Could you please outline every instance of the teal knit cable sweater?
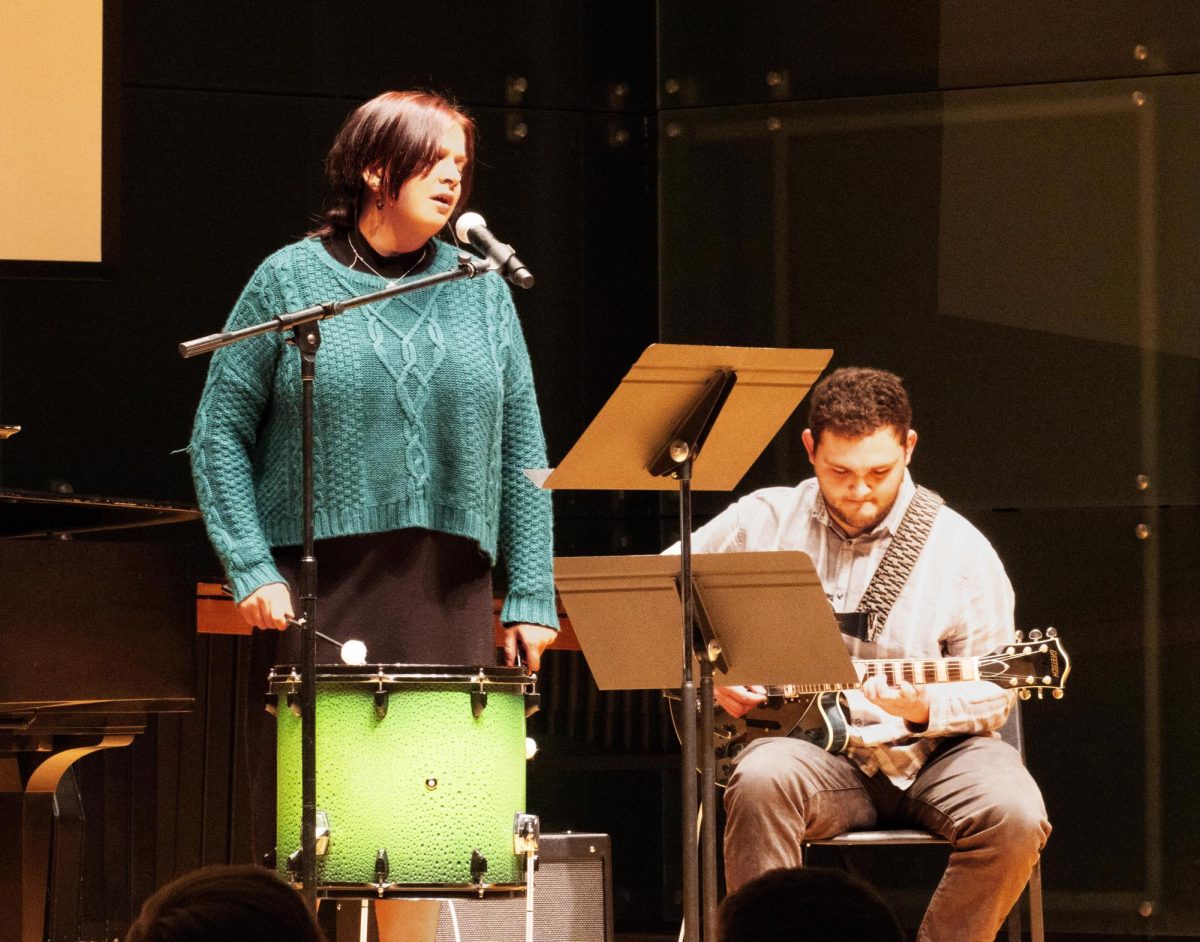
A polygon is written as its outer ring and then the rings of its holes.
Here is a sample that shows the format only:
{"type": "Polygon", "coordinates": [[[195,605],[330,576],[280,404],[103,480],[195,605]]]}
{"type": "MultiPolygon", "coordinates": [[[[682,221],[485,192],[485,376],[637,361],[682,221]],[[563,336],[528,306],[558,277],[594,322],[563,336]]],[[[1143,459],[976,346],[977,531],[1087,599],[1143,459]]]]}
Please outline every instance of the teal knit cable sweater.
{"type": "MultiPolygon", "coordinates": [[[[496,273],[422,290],[359,308],[322,323],[314,406],[316,539],[420,527],[471,538],[495,562],[499,551],[507,563],[510,584],[501,619],[557,627],[552,570],[551,495],[536,488],[521,472],[547,465],[528,352],[507,286],[496,273]]],[[[301,447],[299,354],[278,334],[268,334],[218,350],[212,359],[189,447],[196,490],[210,538],[240,601],[264,584],[282,581],[269,548],[301,543],[301,447]]],[[[226,330],[262,323],[275,313],[382,289],[385,280],[346,268],[331,257],[318,240],[306,239],[274,252],[255,272],[228,320],[226,330]]],[[[436,240],[437,256],[427,273],[455,268],[457,250],[436,240]]]]}

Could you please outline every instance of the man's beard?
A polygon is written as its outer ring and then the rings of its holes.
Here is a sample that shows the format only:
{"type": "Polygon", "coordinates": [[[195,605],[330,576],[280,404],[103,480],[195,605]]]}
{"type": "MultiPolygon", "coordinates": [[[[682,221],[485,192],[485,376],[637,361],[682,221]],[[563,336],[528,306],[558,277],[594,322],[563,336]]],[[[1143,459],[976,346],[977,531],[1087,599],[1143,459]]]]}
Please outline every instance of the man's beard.
{"type": "Polygon", "coordinates": [[[887,517],[895,503],[895,498],[885,507],[880,509],[878,513],[870,518],[860,517],[856,519],[849,518],[842,509],[833,503],[827,496],[823,495],[827,510],[836,523],[847,531],[853,530],[863,534],[872,530],[887,517]]]}

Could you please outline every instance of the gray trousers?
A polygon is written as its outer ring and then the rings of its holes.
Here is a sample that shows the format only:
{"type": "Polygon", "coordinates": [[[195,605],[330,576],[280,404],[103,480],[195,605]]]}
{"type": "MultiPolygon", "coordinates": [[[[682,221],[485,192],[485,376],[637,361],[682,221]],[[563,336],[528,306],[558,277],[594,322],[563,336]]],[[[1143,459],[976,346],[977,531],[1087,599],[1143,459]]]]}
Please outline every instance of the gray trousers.
{"type": "Polygon", "coordinates": [[[724,846],[726,882],[730,892],[768,870],[802,865],[801,847],[803,840],[826,838],[851,830],[885,827],[919,827],[939,834],[953,844],[947,868],[927,910],[918,935],[918,942],[991,942],[1020,895],[1051,830],[1040,791],[1013,748],[1000,739],[970,736],[947,740],[928,761],[908,790],[897,789],[882,773],[868,778],[844,757],[831,755],[806,741],[785,737],[757,739],[738,757],[724,797],[727,817],[724,846]]]}

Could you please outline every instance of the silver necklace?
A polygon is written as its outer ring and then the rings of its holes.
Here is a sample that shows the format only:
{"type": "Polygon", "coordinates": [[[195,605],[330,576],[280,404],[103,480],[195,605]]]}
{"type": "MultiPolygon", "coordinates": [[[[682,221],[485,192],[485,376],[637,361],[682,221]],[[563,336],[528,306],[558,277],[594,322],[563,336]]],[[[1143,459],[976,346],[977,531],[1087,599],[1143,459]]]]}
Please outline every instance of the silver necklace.
{"type": "Polygon", "coordinates": [[[420,254],[414,264],[398,278],[390,279],[386,278],[370,265],[358,252],[353,237],[353,230],[347,232],[347,240],[354,256],[355,262],[360,264],[373,274],[382,279],[392,282],[399,281],[411,274],[424,260],[428,246],[428,242],[423,246],[420,254]]]}

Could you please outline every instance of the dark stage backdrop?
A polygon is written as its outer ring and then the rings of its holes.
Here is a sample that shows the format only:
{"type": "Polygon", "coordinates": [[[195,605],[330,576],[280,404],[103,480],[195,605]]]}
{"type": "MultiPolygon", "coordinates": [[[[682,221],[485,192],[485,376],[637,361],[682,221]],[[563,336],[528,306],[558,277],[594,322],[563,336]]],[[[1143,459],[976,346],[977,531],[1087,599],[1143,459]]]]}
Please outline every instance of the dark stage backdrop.
{"type": "MultiPolygon", "coordinates": [[[[1168,935],[1199,933],[1200,821],[1185,792],[1198,761],[1187,665],[1198,644],[1200,289],[1194,271],[1200,191],[1200,12],[1187,0],[1004,3],[768,0],[752,5],[675,1],[469,3],[414,19],[412,4],[280,0],[212,9],[173,0],[152,4],[106,2],[111,93],[106,262],[99,270],[0,270],[0,421],[25,427],[0,448],[0,483],[37,489],[64,481],[80,492],[191,500],[184,447],[206,363],[178,359],[176,342],[217,329],[259,259],[304,232],[322,197],[320,160],[336,127],[355,104],[385,88],[423,86],[452,91],[480,121],[481,145],[474,203],[538,274],[538,287],[517,299],[535,366],[552,462],[562,456],[643,347],[654,340],[835,348],[835,363],[884,365],[909,378],[922,440],[913,470],[991,536],[1013,576],[1023,626],[1059,626],[1076,665],[1066,699],[1027,708],[1029,763],[1043,785],[1056,829],[1044,861],[1050,928],[1168,935]]],[[[151,889],[181,871],[247,854],[232,697],[245,650],[221,637],[199,643],[197,712],[160,721],[138,744],[79,764],[88,849],[78,937],[116,937],[151,889]]],[[[611,832],[617,928],[661,930],[678,914],[677,756],[659,699],[649,694],[599,695],[577,653],[551,653],[542,678],[545,709],[532,723],[543,752],[530,768],[530,806],[548,828],[611,832]]],[[[556,546],[562,554],[652,552],[672,538],[672,506],[637,494],[556,495],[556,546]]],[[[806,475],[797,418],[753,469],[738,491],[806,475]]],[[[924,901],[941,861],[878,861],[878,878],[899,903],[924,901]]],[[[725,505],[719,494],[697,502],[703,514],[725,505]]]]}

